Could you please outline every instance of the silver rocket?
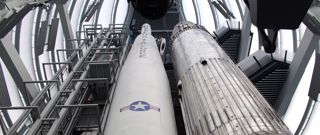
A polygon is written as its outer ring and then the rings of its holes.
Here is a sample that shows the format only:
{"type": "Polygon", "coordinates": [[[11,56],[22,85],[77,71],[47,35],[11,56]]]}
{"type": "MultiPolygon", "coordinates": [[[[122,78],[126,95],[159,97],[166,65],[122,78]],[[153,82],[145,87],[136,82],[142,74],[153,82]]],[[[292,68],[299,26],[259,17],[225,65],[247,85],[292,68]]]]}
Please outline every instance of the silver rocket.
{"type": "Polygon", "coordinates": [[[176,71],[179,82],[178,84],[180,89],[181,99],[181,103],[186,129],[187,135],[200,135],[249,134],[271,134],[275,135],[284,134],[291,134],[289,130],[284,124],[276,115],[274,111],[250,81],[232,61],[209,33],[202,26],[196,25],[190,22],[181,22],[174,27],[172,38],[172,56],[174,67],[176,71]]]}

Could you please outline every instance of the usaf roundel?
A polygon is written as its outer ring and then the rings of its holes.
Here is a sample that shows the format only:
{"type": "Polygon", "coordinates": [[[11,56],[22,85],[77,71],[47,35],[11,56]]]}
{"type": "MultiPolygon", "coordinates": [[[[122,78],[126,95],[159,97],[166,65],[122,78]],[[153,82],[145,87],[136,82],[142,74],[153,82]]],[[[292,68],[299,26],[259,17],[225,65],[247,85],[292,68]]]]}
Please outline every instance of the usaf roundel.
{"type": "Polygon", "coordinates": [[[154,106],[149,104],[148,102],[142,101],[134,101],[136,102],[132,102],[129,106],[126,106],[120,109],[120,112],[126,111],[127,110],[141,112],[145,111],[154,110],[160,112],[160,108],[154,106]]]}

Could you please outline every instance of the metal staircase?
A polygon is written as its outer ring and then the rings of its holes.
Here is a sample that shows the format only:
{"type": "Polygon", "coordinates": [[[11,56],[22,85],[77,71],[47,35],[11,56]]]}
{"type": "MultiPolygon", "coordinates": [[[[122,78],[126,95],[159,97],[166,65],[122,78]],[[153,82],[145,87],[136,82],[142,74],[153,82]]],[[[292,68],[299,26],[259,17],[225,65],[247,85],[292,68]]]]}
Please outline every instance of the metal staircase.
{"type": "Polygon", "coordinates": [[[71,51],[68,56],[66,62],[50,63],[43,63],[49,66],[56,66],[56,64],[60,64],[59,68],[53,77],[46,80],[25,82],[25,84],[30,83],[46,83],[38,96],[32,100],[30,106],[20,107],[13,107],[1,108],[6,110],[19,109],[24,109],[26,110],[10,128],[7,133],[8,135],[23,134],[34,134],[38,135],[53,134],[61,135],[70,134],[92,135],[101,134],[106,122],[114,89],[117,76],[129,49],[128,44],[128,26],[120,24],[112,24],[107,28],[97,27],[96,25],[92,25],[85,29],[85,33],[79,41],[83,41],[78,48],[72,49],[58,50],[61,51],[71,51]]]}
{"type": "Polygon", "coordinates": [[[273,106],[275,103],[279,93],[281,91],[282,87],[286,80],[288,73],[289,64],[281,62],[275,61],[273,61],[265,67],[261,71],[257,72],[258,75],[249,76],[250,80],[254,83],[256,87],[259,91],[266,99],[269,103],[269,104],[273,106]]]}
{"type": "Polygon", "coordinates": [[[229,56],[233,61],[233,62],[238,63],[239,61],[238,57],[239,57],[240,40],[241,38],[241,30],[235,30],[229,29],[226,33],[221,36],[218,36],[218,40],[217,40],[220,44],[221,46],[224,50],[229,56]]]}
{"type": "Polygon", "coordinates": [[[268,102],[273,107],[283,86],[286,80],[289,73],[289,68],[290,64],[284,59],[278,57],[282,57],[281,56],[277,56],[277,54],[272,54],[274,55],[267,54],[262,51],[258,51],[245,59],[238,64],[239,68],[245,73],[256,87],[262,95],[268,102]]]}

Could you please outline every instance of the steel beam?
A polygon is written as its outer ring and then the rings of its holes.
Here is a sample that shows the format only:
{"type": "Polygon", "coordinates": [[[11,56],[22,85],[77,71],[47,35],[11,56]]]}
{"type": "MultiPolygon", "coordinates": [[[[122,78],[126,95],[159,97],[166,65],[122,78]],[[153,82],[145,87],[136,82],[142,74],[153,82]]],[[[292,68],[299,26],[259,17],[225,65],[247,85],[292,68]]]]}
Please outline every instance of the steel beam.
{"type": "Polygon", "coordinates": [[[275,111],[276,109],[278,115],[281,117],[285,114],[288,107],[294,94],[303,74],[311,56],[317,45],[319,45],[319,36],[314,34],[308,29],[306,29],[305,33],[296,52],[292,62],[289,68],[289,74],[281,92],[280,93],[278,98],[275,104],[275,111]]]}
{"type": "MultiPolygon", "coordinates": [[[[112,24],[116,24],[116,17],[117,13],[116,15],[118,6],[120,0],[114,0],[114,3],[112,9],[112,15],[114,16],[111,16],[111,20],[112,24]]],[[[109,28],[111,28],[110,26],[109,28]]]]}
{"type": "Polygon", "coordinates": [[[293,52],[296,52],[298,44],[299,37],[298,34],[299,33],[298,30],[292,30],[293,40],[293,52]]]}
{"type": "Polygon", "coordinates": [[[63,31],[66,41],[66,48],[69,49],[76,48],[76,43],[71,41],[67,41],[70,39],[75,39],[73,34],[70,20],[70,17],[68,13],[67,8],[62,1],[62,4],[61,2],[57,2],[56,4],[58,12],[59,12],[60,20],[61,20],[61,24],[65,24],[63,25],[62,26],[63,31]]]}
{"type": "MultiPolygon", "coordinates": [[[[101,36],[103,31],[101,31],[98,35],[97,37],[91,44],[83,56],[77,63],[74,67],[75,70],[79,69],[81,66],[86,57],[89,55],[91,49],[97,46],[98,45],[95,45],[99,37],[100,38],[101,36]]],[[[61,92],[62,91],[59,91],[56,95],[48,104],[42,112],[42,118],[48,117],[51,111],[55,106],[55,104],[57,101],[61,92]]],[[[69,105],[73,102],[80,90],[79,89],[81,85],[80,83],[76,85],[75,84],[76,90],[71,93],[66,102],[65,105],[69,105]]],[[[68,86],[71,81],[73,80],[73,76],[74,72],[72,71],[66,79],[61,86],[60,90],[65,90],[68,86]]],[[[52,126],[48,132],[48,134],[53,134],[57,132],[57,126],[59,126],[61,124],[62,120],[61,118],[55,121],[52,126]]],[[[62,109],[59,114],[63,117],[66,115],[67,110],[63,109],[62,109]]],[[[80,78],[81,79],[83,79],[85,77],[86,73],[86,71],[85,71],[80,78]]],[[[107,33],[107,37],[109,34],[111,33],[107,33]]],[[[32,126],[36,126],[38,125],[34,125],[32,126]]],[[[100,47],[102,47],[101,45],[100,47]]]]}
{"type": "Polygon", "coordinates": [[[180,6],[177,6],[178,10],[179,13],[178,13],[180,17],[179,21],[186,21],[186,19],[182,4],[182,0],[179,0],[179,1],[175,3],[180,6]]]}
{"type": "Polygon", "coordinates": [[[315,101],[320,101],[319,98],[320,88],[319,90],[320,84],[320,59],[320,55],[317,51],[315,58],[316,56],[315,61],[314,68],[311,82],[309,91],[308,96],[315,101]]]}
{"type": "MultiPolygon", "coordinates": [[[[2,116],[0,116],[0,125],[2,133],[1,135],[7,133],[7,128],[3,119],[2,120],[2,116]]],[[[1,132],[0,131],[0,133],[1,133],[1,132]]]]}
{"type": "MultiPolygon", "coordinates": [[[[241,4],[243,1],[239,0],[235,0],[238,7],[238,8],[240,15],[240,16],[243,21],[245,14],[244,12],[247,12],[245,11],[243,12],[241,4]]],[[[249,10],[246,8],[245,6],[245,10],[249,10]]]]}
{"type": "Polygon", "coordinates": [[[208,3],[211,9],[212,14],[214,19],[213,18],[215,27],[216,31],[219,27],[219,21],[216,9],[214,8],[213,7],[213,3],[212,5],[211,0],[208,0],[208,3]]]}
{"type": "MultiPolygon", "coordinates": [[[[17,133],[16,132],[18,129],[28,117],[31,111],[29,110],[30,111],[25,111],[18,119],[14,124],[8,131],[8,135],[12,135],[17,133]]],[[[44,118],[48,116],[53,108],[58,99],[60,94],[64,92],[60,91],[58,91],[56,95],[56,96],[53,97],[47,105],[42,111],[43,115],[42,113],[41,118],[44,118]]],[[[50,84],[49,84],[42,90],[40,94],[38,94],[36,98],[32,101],[31,105],[34,106],[39,104],[52,85],[50,84]]],[[[70,74],[62,84],[60,90],[65,90],[72,79],[74,72],[71,72],[70,74]]],[[[58,80],[61,73],[66,67],[68,65],[64,65],[52,78],[51,80],[58,80]]],[[[86,51],[84,54],[85,57],[82,57],[79,61],[80,62],[75,65],[75,69],[78,69],[81,65],[85,58],[87,56],[89,55],[89,51],[86,51]]],[[[35,121],[32,126],[31,129],[36,129],[33,127],[39,127],[41,124],[40,119],[39,119],[35,121]]],[[[97,39],[95,39],[91,44],[87,50],[90,50],[94,45],[96,41],[97,43],[97,39]]],[[[73,57],[77,55],[75,54],[77,53],[73,52],[71,57],[73,57]]],[[[77,95],[75,94],[73,90],[70,94],[72,94],[71,96],[77,95]],[[71,93],[73,92],[74,94],[71,93]]],[[[70,58],[66,61],[71,61],[71,58],[70,58]]],[[[101,31],[99,36],[98,34],[98,37],[102,36],[101,35],[101,31]]]]}
{"type": "Polygon", "coordinates": [[[48,26],[48,21],[43,21],[42,20],[40,29],[39,33],[38,42],[36,42],[34,52],[35,50],[35,55],[38,56],[42,54],[43,54],[44,50],[44,46],[46,45],[48,26]]]}
{"type": "Polygon", "coordinates": [[[7,107],[0,107],[1,112],[3,110],[19,110],[24,109],[22,110],[29,109],[37,109],[38,116],[40,117],[40,113],[41,115],[40,110],[38,106],[9,106],[7,107]]]}
{"type": "MultiPolygon", "coordinates": [[[[56,52],[58,57],[57,58],[58,62],[60,62],[60,57],[59,56],[60,52],[69,52],[74,53],[72,52],[77,51],[79,53],[79,57],[82,57],[83,52],[82,51],[84,50],[80,49],[57,49],[56,52]]],[[[71,58],[69,56],[68,55],[67,59],[71,58]]]]}
{"type": "Polygon", "coordinates": [[[24,82],[25,84],[30,83],[56,83],[58,88],[61,87],[59,85],[59,81],[57,80],[43,80],[41,81],[26,81],[24,82]]]}
{"type": "Polygon", "coordinates": [[[97,1],[95,2],[97,3],[92,4],[92,5],[88,11],[87,10],[85,22],[89,22],[92,17],[94,14],[95,12],[96,14],[96,12],[102,4],[101,2],[97,1]]]}
{"type": "Polygon", "coordinates": [[[71,81],[80,82],[89,82],[102,81],[107,81],[110,79],[108,78],[87,78],[85,79],[74,79],[71,81]]]}
{"type": "MultiPolygon", "coordinates": [[[[71,62],[51,62],[47,63],[43,63],[42,65],[44,74],[46,80],[48,80],[46,70],[46,66],[49,65],[59,65],[60,67],[61,68],[60,64],[61,65],[68,65],[69,67],[69,71],[73,69],[73,63],[71,62]]],[[[58,61],[60,61],[59,58],[58,61]]]]}
{"type": "Polygon", "coordinates": [[[37,95],[39,92],[38,87],[35,86],[37,85],[28,85],[26,88],[24,85],[24,81],[32,81],[32,79],[26,68],[17,51],[8,38],[2,38],[0,44],[0,56],[2,59],[15,82],[20,91],[23,96],[25,100],[27,105],[29,105],[28,100],[27,102],[28,96],[31,96],[32,99],[37,96],[37,95]]]}
{"type": "MultiPolygon", "coordinates": [[[[83,21],[85,17],[84,15],[85,15],[86,10],[82,10],[82,13],[79,15],[81,15],[79,24],[78,29],[80,32],[77,32],[77,35],[76,35],[79,40],[81,37],[82,25],[83,27],[82,23],[83,25],[83,21]]],[[[83,7],[83,9],[86,9],[89,3],[89,1],[86,1],[83,7]]],[[[78,45],[80,43],[78,40],[78,45]]]]}
{"type": "Polygon", "coordinates": [[[53,18],[51,22],[50,30],[49,30],[48,45],[48,49],[46,49],[53,52],[55,47],[57,34],[58,30],[59,20],[58,18],[53,18]]]}
{"type": "Polygon", "coordinates": [[[196,17],[196,22],[197,24],[201,24],[201,19],[200,12],[198,8],[198,4],[196,0],[192,0],[193,5],[196,17]]]}
{"type": "Polygon", "coordinates": [[[239,61],[240,61],[244,59],[248,56],[251,45],[250,42],[251,41],[250,38],[251,24],[251,20],[249,11],[246,7],[245,12],[245,14],[243,18],[241,32],[240,46],[239,57],[238,55],[239,61]]]}
{"type": "Polygon", "coordinates": [[[313,111],[315,103],[315,101],[310,98],[309,98],[307,106],[303,116],[297,129],[295,132],[295,135],[302,135],[305,128],[310,119],[310,117],[313,111]]]}

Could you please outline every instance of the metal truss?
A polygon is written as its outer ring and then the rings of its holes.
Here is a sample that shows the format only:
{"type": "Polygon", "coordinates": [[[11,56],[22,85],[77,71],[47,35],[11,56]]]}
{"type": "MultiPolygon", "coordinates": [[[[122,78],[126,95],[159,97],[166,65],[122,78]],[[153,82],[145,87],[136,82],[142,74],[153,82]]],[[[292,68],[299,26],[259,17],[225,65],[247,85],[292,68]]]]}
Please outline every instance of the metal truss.
{"type": "Polygon", "coordinates": [[[46,67],[47,68],[59,65],[59,69],[51,79],[46,77],[46,80],[38,81],[32,81],[24,82],[25,87],[29,84],[37,84],[41,83],[46,85],[36,97],[32,100],[30,97],[30,105],[25,107],[1,107],[0,110],[24,109],[24,112],[18,119],[8,130],[6,134],[10,135],[19,134],[71,134],[75,128],[82,130],[96,130],[96,134],[100,134],[105,125],[113,95],[113,91],[115,87],[118,74],[129,49],[128,44],[128,26],[121,24],[112,24],[108,28],[104,28],[93,25],[84,26],[85,34],[84,39],[78,39],[78,41],[82,41],[78,48],[73,49],[57,50],[57,53],[66,51],[71,52],[66,62],[61,62],[43,63],[44,73],[46,67]],[[80,119],[80,112],[88,108],[94,109],[96,123],[90,125],[77,127],[77,123],[80,119]],[[96,96],[96,101],[91,101],[93,90],[96,90],[98,95],[102,93],[106,95],[97,101],[98,96],[96,96]]]}

